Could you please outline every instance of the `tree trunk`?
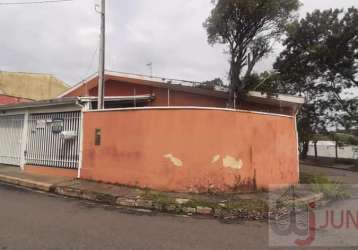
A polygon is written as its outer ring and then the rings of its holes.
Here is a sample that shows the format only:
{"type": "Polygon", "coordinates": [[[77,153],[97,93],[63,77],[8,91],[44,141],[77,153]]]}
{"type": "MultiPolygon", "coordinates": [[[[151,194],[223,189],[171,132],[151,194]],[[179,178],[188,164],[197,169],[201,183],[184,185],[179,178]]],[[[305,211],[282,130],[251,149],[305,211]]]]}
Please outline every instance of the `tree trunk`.
{"type": "Polygon", "coordinates": [[[235,99],[235,90],[233,84],[230,84],[229,89],[229,93],[228,108],[234,108],[236,106],[235,99]]]}
{"type": "MultiPolygon", "coordinates": [[[[235,69],[233,68],[232,68],[231,73],[230,79],[229,94],[229,108],[235,108],[236,106],[236,97],[235,99],[237,89],[236,88],[237,84],[236,86],[238,80],[236,74],[237,74],[235,69]]],[[[235,66],[235,64],[232,64],[231,67],[236,67],[235,66]]]]}
{"type": "Polygon", "coordinates": [[[314,142],[314,148],[315,158],[319,157],[318,156],[317,143],[318,142],[314,142]]]}
{"type": "Polygon", "coordinates": [[[338,143],[336,140],[335,147],[335,156],[337,160],[338,158],[338,143]]]}
{"type": "Polygon", "coordinates": [[[302,151],[301,149],[300,158],[302,159],[306,159],[307,157],[309,146],[309,142],[303,142],[302,151]]]}
{"type": "Polygon", "coordinates": [[[240,85],[241,85],[241,81],[240,77],[242,68],[241,64],[236,61],[234,57],[231,58],[230,69],[230,77],[229,96],[229,108],[238,108],[239,97],[238,93],[240,85]]]}

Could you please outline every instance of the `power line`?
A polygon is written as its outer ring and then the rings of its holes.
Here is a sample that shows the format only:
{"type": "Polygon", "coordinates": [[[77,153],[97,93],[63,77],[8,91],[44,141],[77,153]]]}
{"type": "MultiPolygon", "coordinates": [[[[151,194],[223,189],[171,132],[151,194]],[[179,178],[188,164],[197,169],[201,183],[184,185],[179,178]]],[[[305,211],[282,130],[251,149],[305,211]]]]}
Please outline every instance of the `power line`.
{"type": "Polygon", "coordinates": [[[25,5],[42,4],[47,4],[63,2],[69,2],[74,0],[44,0],[42,1],[38,1],[22,2],[0,2],[0,6],[3,5],[25,5]]]}

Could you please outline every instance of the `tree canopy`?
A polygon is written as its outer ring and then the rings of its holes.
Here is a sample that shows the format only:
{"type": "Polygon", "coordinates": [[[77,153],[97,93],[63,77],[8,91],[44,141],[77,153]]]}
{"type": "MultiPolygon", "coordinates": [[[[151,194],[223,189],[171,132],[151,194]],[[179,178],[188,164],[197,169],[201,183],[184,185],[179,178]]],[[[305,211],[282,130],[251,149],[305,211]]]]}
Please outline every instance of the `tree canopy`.
{"type": "Polygon", "coordinates": [[[217,0],[213,1],[215,6],[210,15],[204,24],[208,35],[208,42],[211,44],[219,43],[227,45],[230,56],[230,70],[229,74],[230,82],[230,90],[232,101],[234,94],[244,92],[250,88],[250,78],[256,64],[272,50],[272,42],[280,37],[284,30],[285,25],[294,17],[293,12],[299,8],[300,4],[299,0],[217,0]]]}
{"type": "Polygon", "coordinates": [[[318,133],[328,133],[334,128],[340,127],[348,130],[358,125],[358,99],[356,93],[358,86],[357,76],[358,70],[358,11],[355,7],[345,11],[340,9],[317,10],[303,18],[288,25],[284,44],[285,48],[278,58],[274,66],[281,78],[281,89],[285,89],[289,94],[301,94],[306,97],[307,102],[299,117],[299,127],[302,127],[300,138],[307,145],[310,138],[318,133]]]}

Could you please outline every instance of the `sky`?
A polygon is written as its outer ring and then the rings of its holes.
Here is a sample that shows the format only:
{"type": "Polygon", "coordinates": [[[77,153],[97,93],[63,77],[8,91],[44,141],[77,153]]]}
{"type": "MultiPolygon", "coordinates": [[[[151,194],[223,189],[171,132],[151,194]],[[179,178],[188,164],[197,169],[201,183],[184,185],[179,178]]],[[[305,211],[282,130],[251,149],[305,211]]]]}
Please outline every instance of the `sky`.
{"type": "MultiPolygon", "coordinates": [[[[106,0],[107,5],[106,62],[106,69],[115,71],[150,75],[150,68],[146,65],[151,62],[153,66],[153,75],[162,77],[198,81],[204,81],[219,77],[226,80],[229,68],[228,55],[224,53],[225,46],[221,45],[208,46],[206,32],[202,25],[213,7],[211,0],[106,0]]],[[[99,26],[99,16],[95,11],[95,5],[99,0],[75,0],[70,2],[43,5],[18,5],[14,6],[0,5],[0,71],[47,73],[53,74],[70,85],[74,85],[96,71],[98,62],[99,26]]],[[[358,0],[300,0],[303,4],[299,12],[300,17],[316,9],[358,7],[358,0]]],[[[256,66],[255,71],[260,72],[271,69],[276,57],[280,52],[280,46],[276,46],[275,51],[256,66]]],[[[4,2],[16,2],[21,0],[0,0],[0,4],[4,2]]]]}

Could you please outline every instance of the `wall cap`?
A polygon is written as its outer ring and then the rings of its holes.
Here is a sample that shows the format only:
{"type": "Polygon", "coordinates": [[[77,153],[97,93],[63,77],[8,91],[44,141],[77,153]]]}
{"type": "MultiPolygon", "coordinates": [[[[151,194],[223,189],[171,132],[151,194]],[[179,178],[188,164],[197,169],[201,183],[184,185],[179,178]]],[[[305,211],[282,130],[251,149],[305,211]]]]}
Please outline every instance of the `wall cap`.
{"type": "Polygon", "coordinates": [[[159,110],[205,110],[222,111],[227,112],[246,113],[250,113],[254,114],[270,116],[274,116],[290,118],[295,118],[295,116],[293,115],[287,115],[274,113],[255,111],[244,110],[238,109],[218,108],[210,107],[197,107],[185,106],[167,107],[165,106],[161,107],[157,106],[159,107],[147,107],[125,108],[109,109],[95,110],[91,110],[83,111],[84,113],[107,112],[113,112],[117,111],[119,112],[138,111],[159,110]]]}

